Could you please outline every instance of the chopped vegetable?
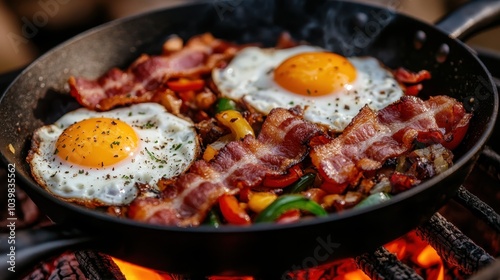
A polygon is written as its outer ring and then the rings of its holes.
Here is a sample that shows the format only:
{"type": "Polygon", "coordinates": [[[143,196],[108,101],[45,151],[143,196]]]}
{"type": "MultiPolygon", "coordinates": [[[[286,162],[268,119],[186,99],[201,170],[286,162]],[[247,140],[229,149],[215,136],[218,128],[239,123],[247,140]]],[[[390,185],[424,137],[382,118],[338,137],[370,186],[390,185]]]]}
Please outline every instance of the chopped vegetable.
{"type": "Polygon", "coordinates": [[[456,148],[462,141],[465,136],[469,126],[469,122],[468,122],[464,124],[461,123],[454,127],[452,131],[451,130],[452,136],[450,141],[445,141],[441,143],[444,147],[450,150],[452,150],[456,148]]]}
{"type": "Polygon", "coordinates": [[[168,40],[167,39],[163,45],[162,50],[163,48],[163,54],[167,55],[168,54],[174,52],[180,51],[183,48],[184,44],[183,39],[175,35],[173,36],[171,36],[168,40]]]}
{"type": "Polygon", "coordinates": [[[392,187],[388,178],[384,177],[376,184],[373,187],[370,191],[370,194],[373,194],[381,192],[385,192],[389,193],[391,191],[392,187]]]}
{"type": "Polygon", "coordinates": [[[208,212],[208,215],[206,220],[206,224],[210,225],[216,228],[218,228],[219,227],[221,223],[219,218],[216,212],[212,208],[212,210],[208,212]]]}
{"type": "Polygon", "coordinates": [[[322,208],[319,204],[303,196],[294,194],[287,194],[279,197],[258,215],[255,220],[256,223],[265,222],[270,222],[274,221],[278,218],[284,213],[289,210],[296,209],[307,211],[317,216],[326,216],[327,214],[326,210],[322,208]]]}
{"type": "Polygon", "coordinates": [[[196,92],[191,90],[186,90],[188,91],[182,91],[178,92],[178,95],[181,100],[185,103],[190,103],[194,102],[196,96],[196,92]]]}
{"type": "Polygon", "coordinates": [[[234,196],[225,194],[218,199],[221,212],[224,217],[230,224],[241,225],[245,225],[250,224],[250,217],[243,208],[241,208],[238,201],[234,196]]]}
{"type": "Polygon", "coordinates": [[[190,91],[195,91],[203,89],[205,85],[205,81],[201,79],[191,80],[183,78],[180,79],[175,81],[169,81],[167,82],[167,86],[172,90],[177,92],[190,91]]]}
{"type": "Polygon", "coordinates": [[[421,182],[421,181],[414,176],[413,175],[409,175],[397,172],[394,172],[391,176],[390,178],[390,182],[392,186],[392,193],[399,193],[407,190],[414,187],[415,186],[421,182]]]}
{"type": "Polygon", "coordinates": [[[212,145],[208,145],[205,150],[203,155],[203,159],[208,162],[209,161],[211,160],[217,155],[218,151],[212,145]]]}
{"type": "Polygon", "coordinates": [[[405,92],[406,95],[415,96],[419,95],[418,94],[423,88],[422,84],[414,84],[416,85],[407,86],[405,92]]]}
{"type": "Polygon", "coordinates": [[[248,207],[253,211],[257,213],[261,212],[277,199],[277,195],[273,193],[269,192],[256,192],[251,195],[249,200],[248,203],[248,207]]]}
{"type": "Polygon", "coordinates": [[[219,113],[215,116],[218,121],[230,129],[235,139],[241,139],[250,134],[250,135],[255,136],[253,129],[244,117],[238,111],[234,110],[227,110],[219,113]]]}
{"type": "Polygon", "coordinates": [[[290,168],[288,173],[283,175],[275,175],[265,176],[263,183],[264,186],[272,188],[281,188],[286,187],[292,184],[298,180],[299,180],[302,175],[302,171],[299,165],[295,165],[290,168]]]}
{"type": "Polygon", "coordinates": [[[390,200],[390,195],[386,193],[382,192],[378,192],[380,193],[376,193],[372,194],[357,204],[354,208],[361,208],[374,205],[379,204],[386,201],[390,200]]]}
{"type": "Polygon", "coordinates": [[[312,186],[316,177],[316,173],[308,173],[304,175],[288,189],[289,194],[290,193],[299,193],[306,190],[311,186],[312,186]]]}
{"type": "Polygon", "coordinates": [[[232,100],[228,98],[224,98],[224,97],[218,100],[215,107],[216,113],[218,113],[229,110],[236,110],[236,103],[232,100]]]}
{"type": "Polygon", "coordinates": [[[226,135],[221,137],[211,144],[207,145],[203,155],[203,159],[208,162],[212,159],[217,155],[219,150],[223,148],[228,142],[234,140],[232,134],[226,135]]]}
{"type": "Polygon", "coordinates": [[[201,110],[207,110],[216,102],[217,98],[215,94],[211,91],[207,90],[205,90],[195,94],[197,95],[193,98],[197,108],[201,110]]]}
{"type": "Polygon", "coordinates": [[[300,210],[296,209],[294,209],[292,210],[286,211],[286,212],[279,216],[279,218],[277,218],[276,223],[282,224],[286,223],[290,223],[295,222],[299,220],[301,215],[300,210]]]}

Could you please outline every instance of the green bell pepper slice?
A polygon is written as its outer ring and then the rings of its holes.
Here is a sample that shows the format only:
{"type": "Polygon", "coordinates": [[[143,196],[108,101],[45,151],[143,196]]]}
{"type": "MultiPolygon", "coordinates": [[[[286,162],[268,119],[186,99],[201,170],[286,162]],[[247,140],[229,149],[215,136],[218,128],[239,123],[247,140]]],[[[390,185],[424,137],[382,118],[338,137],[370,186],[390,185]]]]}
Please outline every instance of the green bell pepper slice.
{"type": "Polygon", "coordinates": [[[278,218],[285,212],[289,210],[296,209],[307,211],[317,216],[325,216],[328,214],[324,208],[316,202],[309,199],[301,195],[293,194],[287,194],[279,197],[272,203],[261,212],[255,219],[255,223],[270,222],[274,221],[278,218]]]}
{"type": "Polygon", "coordinates": [[[379,192],[370,195],[353,207],[356,208],[360,208],[367,207],[373,205],[379,204],[386,201],[390,200],[391,196],[388,194],[384,192],[379,192]]]}

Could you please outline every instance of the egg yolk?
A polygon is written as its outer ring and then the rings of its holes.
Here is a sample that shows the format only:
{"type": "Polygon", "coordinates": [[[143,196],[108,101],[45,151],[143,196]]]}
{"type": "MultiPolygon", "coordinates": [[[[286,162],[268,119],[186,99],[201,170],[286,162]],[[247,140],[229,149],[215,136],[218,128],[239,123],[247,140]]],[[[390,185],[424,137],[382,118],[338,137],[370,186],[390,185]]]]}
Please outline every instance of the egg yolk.
{"type": "Polygon", "coordinates": [[[62,159],[75,164],[88,167],[97,167],[97,168],[109,166],[117,163],[124,159],[133,155],[137,148],[139,143],[138,137],[133,128],[126,123],[117,119],[103,118],[91,118],[76,123],[66,128],[57,140],[55,153],[62,159]]]}
{"type": "Polygon", "coordinates": [[[356,77],[356,71],[354,66],[344,57],[337,54],[325,52],[310,52],[296,55],[289,58],[282,62],[274,71],[274,80],[282,87],[293,93],[309,96],[320,96],[334,93],[344,88],[349,87],[356,77]]]}

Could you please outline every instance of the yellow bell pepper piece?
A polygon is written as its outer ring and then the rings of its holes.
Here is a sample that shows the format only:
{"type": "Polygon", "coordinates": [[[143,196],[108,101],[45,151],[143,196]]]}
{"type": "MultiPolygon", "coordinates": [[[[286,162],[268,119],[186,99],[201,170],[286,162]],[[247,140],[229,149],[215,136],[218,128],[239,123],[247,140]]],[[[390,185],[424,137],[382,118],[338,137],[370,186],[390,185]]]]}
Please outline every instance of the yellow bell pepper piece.
{"type": "Polygon", "coordinates": [[[256,192],[251,195],[249,199],[248,206],[253,212],[259,213],[269,206],[269,205],[277,199],[277,195],[273,193],[267,192],[256,192]]]}
{"type": "Polygon", "coordinates": [[[209,145],[208,145],[205,150],[203,154],[203,159],[208,162],[216,156],[218,152],[213,146],[209,145]]]}
{"type": "Polygon", "coordinates": [[[239,112],[235,110],[227,110],[219,113],[215,116],[218,121],[222,124],[230,129],[234,137],[238,140],[243,138],[249,134],[255,136],[253,129],[243,116],[239,112]]]}
{"type": "Polygon", "coordinates": [[[233,136],[232,134],[228,134],[221,137],[211,144],[207,145],[203,155],[203,159],[208,162],[212,159],[217,155],[219,150],[224,147],[227,143],[234,140],[233,136]]]}

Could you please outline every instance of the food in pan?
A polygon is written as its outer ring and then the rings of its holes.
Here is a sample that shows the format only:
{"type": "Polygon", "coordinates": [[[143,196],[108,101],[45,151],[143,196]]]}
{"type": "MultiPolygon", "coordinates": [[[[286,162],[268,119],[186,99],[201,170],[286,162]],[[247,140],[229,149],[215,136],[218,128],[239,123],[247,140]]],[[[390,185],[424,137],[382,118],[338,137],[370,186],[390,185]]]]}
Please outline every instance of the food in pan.
{"type": "MultiPolygon", "coordinates": [[[[92,207],[104,208],[111,214],[149,223],[187,227],[218,223],[240,225],[273,221],[284,223],[382,202],[448,169],[453,163],[452,151],[465,135],[471,116],[458,101],[446,96],[436,96],[423,100],[416,96],[422,87],[422,81],[431,77],[427,71],[413,72],[403,69],[389,70],[373,57],[346,58],[312,46],[299,45],[285,36],[279,39],[277,47],[272,49],[234,44],[204,34],[191,38],[185,45],[179,37],[173,37],[166,42],[162,54],[156,56],[142,55],[127,70],[113,69],[97,79],[73,77],[69,80],[71,92],[90,116],[77,119],[66,117],[56,123],[57,128],[41,128],[35,135],[29,159],[35,179],[57,196],[92,207]],[[155,127],[147,127],[157,132],[156,138],[138,135],[138,148],[150,169],[142,165],[134,169],[117,170],[122,161],[101,168],[116,170],[115,176],[134,177],[125,188],[111,190],[131,194],[110,198],[91,181],[78,181],[80,170],[88,171],[77,162],[69,163],[56,146],[63,145],[58,134],[71,134],[70,128],[96,117],[105,117],[128,124],[134,130],[149,124],[137,123],[113,112],[126,112],[138,106],[155,118],[155,127]],[[177,162],[176,157],[182,154],[182,167],[168,164],[169,173],[135,174],[145,170],[158,171],[163,163],[177,162]],[[163,127],[175,123],[189,131],[179,136],[171,136],[163,127]],[[56,173],[57,181],[49,179],[50,187],[38,174],[40,165],[46,165],[48,178],[56,173]],[[66,192],[87,194],[93,189],[97,195],[69,199],[66,192]],[[41,141],[43,132],[48,129],[59,132],[49,141],[41,141]],[[45,150],[46,157],[34,162],[35,155],[45,150]],[[68,165],[73,167],[62,172],[56,168],[68,165]],[[58,172],[69,173],[64,180],[58,172]],[[197,153],[199,139],[201,152],[197,153]],[[41,149],[41,143],[49,143],[41,149]]],[[[100,167],[90,166],[89,174],[104,179],[107,174],[92,174],[100,167]]],[[[126,156],[123,161],[134,161],[126,156]]]]}

